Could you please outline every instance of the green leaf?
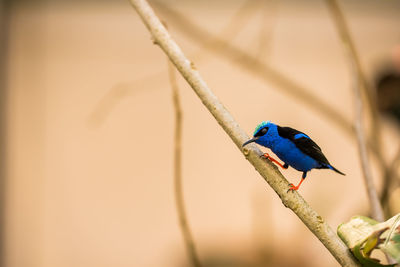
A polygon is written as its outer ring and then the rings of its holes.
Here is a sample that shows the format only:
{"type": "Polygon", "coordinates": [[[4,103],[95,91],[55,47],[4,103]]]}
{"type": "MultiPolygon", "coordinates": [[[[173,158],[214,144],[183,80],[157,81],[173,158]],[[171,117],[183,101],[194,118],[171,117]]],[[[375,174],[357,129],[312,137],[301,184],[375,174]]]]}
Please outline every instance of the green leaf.
{"type": "Polygon", "coordinates": [[[378,245],[379,239],[379,235],[375,234],[374,234],[370,236],[365,243],[363,250],[364,254],[370,257],[370,255],[373,249],[378,245]]]}
{"type": "Polygon", "coordinates": [[[390,266],[394,267],[396,265],[384,265],[380,264],[377,260],[369,258],[370,257],[365,257],[362,251],[361,246],[362,245],[357,245],[351,250],[355,256],[360,262],[363,265],[361,266],[370,267],[375,267],[390,266]]]}
{"type": "Polygon", "coordinates": [[[365,266],[379,267],[382,266],[395,266],[393,265],[382,265],[378,260],[370,258],[370,256],[373,250],[378,249],[382,251],[387,255],[388,255],[400,264],[400,214],[399,214],[384,222],[380,223],[374,220],[364,216],[354,216],[349,222],[341,224],[338,228],[338,235],[346,244],[351,250],[358,260],[365,266]]]}
{"type": "Polygon", "coordinates": [[[400,243],[400,234],[396,234],[392,239],[393,242],[400,243]]]}
{"type": "Polygon", "coordinates": [[[395,219],[391,226],[389,231],[388,231],[386,239],[381,249],[389,255],[396,261],[400,264],[400,215],[398,215],[395,219]]]}

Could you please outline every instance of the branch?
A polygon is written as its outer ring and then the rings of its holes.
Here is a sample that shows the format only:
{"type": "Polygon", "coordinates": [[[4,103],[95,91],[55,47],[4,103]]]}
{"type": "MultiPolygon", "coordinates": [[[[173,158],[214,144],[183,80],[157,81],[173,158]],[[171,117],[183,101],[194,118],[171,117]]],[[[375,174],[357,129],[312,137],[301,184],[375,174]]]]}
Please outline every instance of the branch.
{"type": "Polygon", "coordinates": [[[385,177],[387,178],[383,180],[383,189],[380,200],[385,209],[389,215],[392,214],[390,209],[389,196],[390,191],[397,187],[391,182],[394,181],[398,183],[398,176],[397,171],[398,167],[400,164],[400,146],[399,146],[396,153],[391,162],[386,172],[385,171],[385,176],[388,176],[392,178],[385,177]]]}
{"type": "Polygon", "coordinates": [[[196,251],[195,245],[188,222],[186,213],[185,209],[182,185],[181,148],[182,124],[182,114],[177,83],[176,79],[175,74],[174,66],[168,61],[168,70],[170,82],[172,90],[173,103],[174,107],[175,115],[175,124],[174,147],[174,187],[175,197],[179,223],[182,233],[187,251],[190,259],[194,267],[201,267],[200,261],[198,255],[196,251]]]}
{"type": "Polygon", "coordinates": [[[342,266],[355,266],[359,265],[350,252],[347,247],[317,212],[313,210],[297,192],[286,193],[289,188],[288,182],[277,169],[277,167],[260,157],[262,153],[255,145],[251,145],[247,148],[242,150],[241,145],[250,138],[246,134],[209,88],[196,69],[193,63],[187,59],[180,48],[173,40],[154,12],[145,0],[130,0],[133,6],[152,35],[154,40],[167,55],[198,96],[206,107],[224,130],[249,161],[275,191],[281,199],[283,204],[294,212],[310,230],[324,245],[342,266]]]}
{"type": "Polygon", "coordinates": [[[354,79],[354,83],[353,87],[354,93],[354,104],[356,113],[355,126],[357,137],[357,141],[364,181],[366,188],[372,214],[372,218],[380,222],[384,222],[384,217],[382,208],[373,182],[373,178],[367,153],[367,148],[364,135],[363,128],[363,107],[362,100],[361,91],[359,87],[359,82],[357,73],[353,73],[354,79]]]}
{"type": "MultiPolygon", "coordinates": [[[[367,101],[368,101],[373,120],[372,128],[380,128],[377,116],[374,112],[373,103],[367,84],[365,76],[362,70],[360,61],[347,26],[345,19],[336,0],[327,0],[328,5],[336,25],[336,27],[341,38],[348,62],[350,66],[353,80],[354,104],[356,117],[355,122],[355,126],[360,157],[363,175],[372,214],[372,217],[376,220],[381,222],[384,221],[383,211],[374,184],[368,156],[366,141],[363,130],[363,114],[362,91],[367,97],[367,101]]],[[[380,137],[379,132],[375,129],[374,140],[378,145],[376,146],[380,148],[380,137]]],[[[383,160],[381,149],[376,149],[379,158],[383,160]]]]}

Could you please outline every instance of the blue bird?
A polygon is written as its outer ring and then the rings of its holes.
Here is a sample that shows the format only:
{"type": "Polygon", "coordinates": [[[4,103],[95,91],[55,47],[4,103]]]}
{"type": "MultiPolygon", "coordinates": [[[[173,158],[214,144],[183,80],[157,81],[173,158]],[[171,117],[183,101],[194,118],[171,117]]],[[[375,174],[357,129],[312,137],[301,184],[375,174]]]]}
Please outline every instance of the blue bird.
{"type": "Polygon", "coordinates": [[[306,178],[307,172],[313,169],[330,169],[342,175],[346,175],[331,165],[322,152],[320,147],[307,135],[299,131],[289,127],[282,127],[268,121],[260,123],[256,128],[253,135],[253,138],[244,143],[242,147],[250,143],[254,142],[270,149],[285,163],[283,165],[271,157],[266,153],[262,156],[276,163],[284,169],[286,169],[290,166],[299,171],[303,172],[301,182],[296,186],[291,184],[289,190],[298,190],[301,184],[304,180],[306,178]]]}

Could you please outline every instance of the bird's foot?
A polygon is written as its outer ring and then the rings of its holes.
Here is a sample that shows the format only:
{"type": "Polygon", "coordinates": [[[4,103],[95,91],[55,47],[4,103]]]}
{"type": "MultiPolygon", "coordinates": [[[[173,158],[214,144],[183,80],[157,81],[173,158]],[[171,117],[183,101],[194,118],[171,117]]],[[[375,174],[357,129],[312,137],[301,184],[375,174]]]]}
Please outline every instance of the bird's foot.
{"type": "Polygon", "coordinates": [[[297,186],[293,185],[295,184],[290,183],[289,185],[290,187],[287,191],[287,192],[292,191],[297,191],[299,189],[299,185],[297,186]]]}
{"type": "Polygon", "coordinates": [[[288,168],[288,165],[287,164],[283,165],[275,159],[271,157],[268,153],[264,153],[264,154],[259,157],[261,157],[265,158],[271,161],[272,162],[273,162],[280,166],[281,168],[286,169],[288,168]]]}
{"type": "Polygon", "coordinates": [[[271,158],[268,153],[265,153],[263,154],[259,157],[271,160],[271,158]]]}
{"type": "MultiPolygon", "coordinates": [[[[297,191],[302,183],[305,179],[303,176],[302,178],[298,185],[297,186],[293,186],[295,185],[291,183],[290,184],[289,183],[290,187],[287,192],[291,191],[294,192],[292,191],[297,191]]],[[[304,174],[303,175],[304,177],[304,174]]]]}

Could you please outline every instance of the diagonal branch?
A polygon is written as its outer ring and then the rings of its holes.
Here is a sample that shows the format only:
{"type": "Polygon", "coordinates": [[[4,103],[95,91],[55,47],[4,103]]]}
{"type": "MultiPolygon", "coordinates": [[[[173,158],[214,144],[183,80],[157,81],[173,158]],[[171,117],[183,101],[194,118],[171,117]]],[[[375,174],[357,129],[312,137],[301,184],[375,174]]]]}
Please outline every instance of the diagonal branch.
{"type": "Polygon", "coordinates": [[[172,94],[175,117],[174,147],[174,187],[175,197],[179,223],[182,233],[188,254],[193,266],[197,267],[201,267],[200,261],[198,255],[196,251],[195,245],[189,225],[187,219],[184,203],[183,191],[182,186],[182,166],[181,162],[182,132],[182,111],[179,96],[178,88],[175,73],[174,67],[171,62],[168,62],[168,70],[170,82],[172,89],[172,94]]]}
{"type": "MultiPolygon", "coordinates": [[[[242,143],[248,140],[247,134],[242,130],[238,124],[210,89],[202,78],[192,62],[186,58],[179,46],[175,43],[152,9],[145,0],[130,0],[133,6],[152,35],[154,40],[167,55],[198,96],[206,107],[240,150],[242,143]]],[[[281,199],[283,204],[294,212],[310,230],[324,245],[342,266],[358,266],[358,263],[350,252],[347,247],[317,212],[312,209],[308,204],[297,192],[287,193],[288,188],[289,190],[288,182],[277,169],[277,167],[259,157],[263,153],[254,145],[249,145],[250,149],[243,149],[242,152],[254,167],[275,191],[281,199]]]]}

